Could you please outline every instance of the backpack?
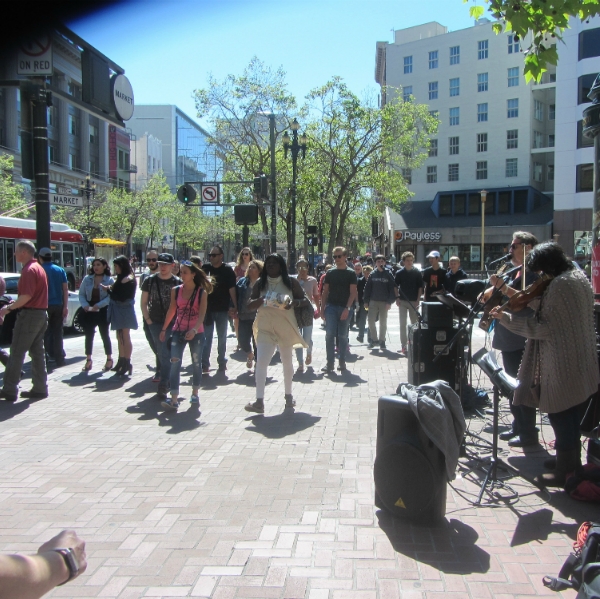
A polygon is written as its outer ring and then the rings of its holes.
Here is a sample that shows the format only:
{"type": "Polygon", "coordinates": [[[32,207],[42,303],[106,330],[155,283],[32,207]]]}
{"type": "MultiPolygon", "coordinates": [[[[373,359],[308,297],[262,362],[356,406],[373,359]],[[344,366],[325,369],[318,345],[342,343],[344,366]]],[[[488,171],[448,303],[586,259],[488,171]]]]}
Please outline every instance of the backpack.
{"type": "Polygon", "coordinates": [[[600,522],[584,522],[580,527],[577,534],[577,539],[573,544],[574,549],[565,562],[556,578],[545,576],[543,580],[543,585],[554,591],[561,591],[569,588],[579,591],[575,599],[600,599],[600,522]]]}

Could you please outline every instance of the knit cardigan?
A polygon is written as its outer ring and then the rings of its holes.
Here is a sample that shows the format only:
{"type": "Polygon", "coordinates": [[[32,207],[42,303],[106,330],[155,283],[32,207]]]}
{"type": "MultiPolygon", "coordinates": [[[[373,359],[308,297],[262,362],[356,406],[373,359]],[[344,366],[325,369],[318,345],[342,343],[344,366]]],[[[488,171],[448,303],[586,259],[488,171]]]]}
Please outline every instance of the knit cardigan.
{"type": "Polygon", "coordinates": [[[543,413],[557,413],[582,403],[598,390],[600,378],[596,345],[596,334],[594,324],[594,304],[592,288],[582,271],[574,270],[565,272],[554,278],[544,293],[535,314],[528,318],[518,318],[505,311],[502,315],[502,324],[508,329],[527,338],[524,354],[517,376],[519,383],[514,396],[514,404],[539,408],[543,413]]]}

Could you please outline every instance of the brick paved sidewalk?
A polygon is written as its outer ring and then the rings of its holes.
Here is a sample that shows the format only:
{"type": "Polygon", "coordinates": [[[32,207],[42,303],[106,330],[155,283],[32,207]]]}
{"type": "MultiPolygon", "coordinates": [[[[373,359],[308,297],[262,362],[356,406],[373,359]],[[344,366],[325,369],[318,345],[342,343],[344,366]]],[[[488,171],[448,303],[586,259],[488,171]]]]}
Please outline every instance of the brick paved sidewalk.
{"type": "MultiPolygon", "coordinates": [[[[185,403],[176,415],[163,412],[145,364],[153,362],[141,330],[134,335],[133,379],[117,379],[99,372],[104,361],[98,339],[92,373],[83,373],[83,337],[67,340],[68,365],[51,374],[49,399],[0,405],[0,551],[32,551],[60,529],[73,526],[86,540],[90,566],[83,576],[48,595],[53,597],[134,599],[144,597],[175,597],[323,599],[429,599],[443,596],[453,598],[574,597],[574,593],[552,594],[542,587],[542,575],[556,575],[581,521],[597,516],[597,509],[570,500],[561,492],[541,493],[520,477],[506,481],[522,495],[516,504],[474,508],[467,500],[477,494],[481,471],[469,475],[464,464],[449,491],[445,526],[438,528],[418,527],[392,518],[375,508],[372,471],[376,434],[377,399],[393,392],[406,377],[406,359],[399,354],[397,311],[391,317],[387,352],[370,352],[353,337],[349,372],[325,377],[319,371],[325,360],[324,333],[316,324],[314,360],[307,373],[295,376],[294,395],[298,405],[295,414],[285,414],[281,364],[270,366],[265,416],[250,416],[242,407],[254,399],[253,378],[246,373],[244,355],[233,353],[226,374],[213,374],[203,383],[201,415],[185,403]]],[[[538,471],[547,452],[542,447],[526,454],[502,445],[504,459],[530,475],[538,471]]],[[[478,416],[469,420],[469,431],[481,439],[469,450],[488,456],[489,422],[478,416]]],[[[547,442],[552,438],[550,426],[541,428],[547,442]]],[[[481,346],[484,338],[477,333],[473,348],[481,346]]],[[[235,338],[229,338],[228,350],[235,350],[235,338]]],[[[181,394],[189,394],[187,375],[181,394]]]]}

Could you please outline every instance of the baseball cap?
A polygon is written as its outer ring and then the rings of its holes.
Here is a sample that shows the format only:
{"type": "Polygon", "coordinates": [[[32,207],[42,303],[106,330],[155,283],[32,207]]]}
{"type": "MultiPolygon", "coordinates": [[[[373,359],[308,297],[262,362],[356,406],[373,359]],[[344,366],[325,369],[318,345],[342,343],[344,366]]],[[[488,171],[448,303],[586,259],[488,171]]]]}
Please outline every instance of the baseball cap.
{"type": "Polygon", "coordinates": [[[174,264],[175,261],[173,255],[166,253],[162,253],[158,255],[158,263],[161,263],[174,264]]]}
{"type": "Polygon", "coordinates": [[[52,253],[50,248],[46,247],[44,247],[39,250],[38,255],[41,257],[52,257],[52,253]]]}
{"type": "Polygon", "coordinates": [[[435,251],[431,251],[427,256],[427,258],[438,258],[438,260],[441,256],[439,252],[434,250],[435,251]]]}

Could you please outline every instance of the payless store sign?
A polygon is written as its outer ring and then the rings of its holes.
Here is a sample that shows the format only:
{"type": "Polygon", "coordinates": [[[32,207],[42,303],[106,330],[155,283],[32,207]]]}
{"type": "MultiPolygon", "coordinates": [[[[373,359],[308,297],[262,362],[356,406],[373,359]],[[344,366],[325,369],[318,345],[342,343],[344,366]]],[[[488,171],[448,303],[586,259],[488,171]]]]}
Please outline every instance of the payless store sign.
{"type": "Polygon", "coordinates": [[[421,242],[437,242],[441,241],[442,236],[441,232],[433,231],[421,231],[417,232],[408,230],[403,231],[395,231],[395,239],[396,243],[407,242],[412,241],[420,243],[421,242]]]}

